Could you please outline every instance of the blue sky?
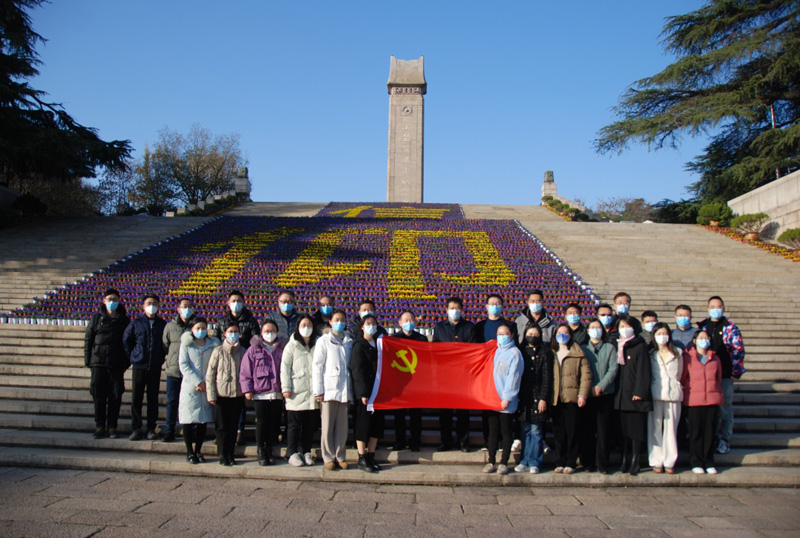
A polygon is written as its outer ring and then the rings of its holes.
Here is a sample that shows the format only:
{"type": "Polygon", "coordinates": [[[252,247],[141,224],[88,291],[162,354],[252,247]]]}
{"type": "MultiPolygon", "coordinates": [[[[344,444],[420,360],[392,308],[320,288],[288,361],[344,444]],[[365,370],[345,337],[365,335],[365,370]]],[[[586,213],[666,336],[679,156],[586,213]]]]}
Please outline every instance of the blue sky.
{"type": "Polygon", "coordinates": [[[138,155],[164,125],[184,133],[196,122],[216,133],[238,132],[248,160],[256,201],[385,201],[388,118],[387,81],[390,55],[409,60],[424,55],[428,93],[425,98],[425,202],[516,204],[538,203],[545,170],[553,170],[561,194],[589,202],[620,196],[643,197],[649,201],[685,196],[685,186],[697,179],[684,170],[684,163],[703,150],[705,139],[686,139],[681,149],[650,152],[638,145],[620,156],[597,155],[591,144],[600,128],[613,120],[611,109],[631,82],[656,73],[673,60],[658,45],[665,17],[698,9],[702,1],[653,2],[637,0],[546,2],[351,1],[347,2],[233,0],[226,2],[200,0],[56,1],[33,12],[34,28],[49,41],[38,49],[44,64],[34,85],[62,104],[80,123],[98,128],[104,139],[130,139],[138,155]]]}

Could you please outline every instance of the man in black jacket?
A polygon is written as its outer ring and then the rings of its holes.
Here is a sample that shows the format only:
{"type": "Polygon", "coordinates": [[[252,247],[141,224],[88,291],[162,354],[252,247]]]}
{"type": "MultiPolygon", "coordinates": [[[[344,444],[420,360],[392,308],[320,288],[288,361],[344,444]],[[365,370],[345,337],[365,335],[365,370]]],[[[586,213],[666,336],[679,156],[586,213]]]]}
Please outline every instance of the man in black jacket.
{"type": "Polygon", "coordinates": [[[90,392],[93,398],[96,430],[92,435],[96,440],[107,435],[112,438],[117,438],[118,420],[124,388],[124,373],[130,364],[123,348],[123,334],[130,321],[124,306],[120,302],[119,292],[113,288],[105,291],[99,312],[93,316],[85,334],[85,366],[91,368],[90,392]]]}
{"type": "Polygon", "coordinates": [[[132,431],[129,440],[141,440],[144,436],[142,414],[143,402],[145,391],[147,395],[147,425],[146,436],[148,440],[157,440],[156,426],[158,415],[158,397],[162,367],[166,356],[163,345],[163,332],[167,324],[158,314],[160,301],[158,295],[148,294],[144,297],[143,308],[144,314],[131,322],[123,334],[123,346],[132,368],[132,431]]]}
{"type": "MultiPolygon", "coordinates": [[[[421,444],[422,424],[422,409],[399,409],[395,411],[394,417],[395,439],[394,450],[402,450],[408,446],[412,452],[419,452],[421,444]],[[406,445],[406,412],[410,417],[410,439],[408,445],[406,445]]],[[[401,329],[392,335],[398,338],[424,342],[428,341],[427,337],[416,331],[416,317],[414,313],[409,310],[402,312],[398,322],[401,329]]]]}
{"type": "Polygon", "coordinates": [[[321,295],[318,300],[318,310],[313,315],[314,329],[318,337],[330,331],[330,324],[331,316],[335,306],[334,299],[329,295],[321,295]]]}
{"type": "MultiPolygon", "coordinates": [[[[231,324],[236,324],[239,328],[240,338],[239,345],[246,350],[250,347],[250,342],[253,336],[260,336],[261,332],[261,327],[258,321],[255,317],[245,306],[245,296],[241,291],[234,289],[229,292],[226,313],[217,321],[216,336],[223,342],[225,338],[224,333],[227,327],[231,324]]],[[[237,430],[237,438],[236,443],[240,446],[245,443],[246,406],[243,406],[237,430]]]]}
{"type": "MultiPolygon", "coordinates": [[[[463,301],[458,297],[447,298],[447,319],[437,323],[434,329],[433,342],[474,342],[474,324],[462,319],[463,301]]],[[[437,450],[442,451],[452,450],[453,446],[452,432],[453,410],[443,408],[440,412],[440,421],[441,443],[437,450]]],[[[457,435],[460,448],[462,452],[469,452],[469,410],[460,409],[455,411],[457,416],[457,435]]]]}

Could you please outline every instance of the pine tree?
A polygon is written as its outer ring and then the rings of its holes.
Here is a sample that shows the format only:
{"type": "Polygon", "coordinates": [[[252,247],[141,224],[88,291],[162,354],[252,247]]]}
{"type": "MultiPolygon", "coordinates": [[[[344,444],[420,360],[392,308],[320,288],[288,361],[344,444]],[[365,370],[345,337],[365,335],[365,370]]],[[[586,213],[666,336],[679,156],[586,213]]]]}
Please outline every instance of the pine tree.
{"type": "Polygon", "coordinates": [[[32,87],[28,81],[39,73],[37,68],[41,63],[34,47],[45,39],[33,30],[28,12],[42,4],[45,0],[0,0],[0,182],[20,190],[30,181],[58,181],[79,184],[81,179],[95,177],[97,168],[121,169],[131,151],[129,140],[105,142],[98,137],[97,130],[80,124],[68,114],[60,104],[49,102],[45,93],[32,87]]]}
{"type": "Polygon", "coordinates": [[[662,34],[664,48],[679,59],[655,75],[638,81],[624,93],[615,111],[619,120],[601,129],[595,145],[599,152],[622,152],[632,143],[642,143],[652,149],[679,145],[682,136],[709,135],[710,141],[704,152],[688,164],[686,168],[699,174],[701,179],[689,187],[699,201],[728,200],[800,167],[800,14],[800,2],[783,0],[713,0],[692,13],[668,18],[662,34]]]}

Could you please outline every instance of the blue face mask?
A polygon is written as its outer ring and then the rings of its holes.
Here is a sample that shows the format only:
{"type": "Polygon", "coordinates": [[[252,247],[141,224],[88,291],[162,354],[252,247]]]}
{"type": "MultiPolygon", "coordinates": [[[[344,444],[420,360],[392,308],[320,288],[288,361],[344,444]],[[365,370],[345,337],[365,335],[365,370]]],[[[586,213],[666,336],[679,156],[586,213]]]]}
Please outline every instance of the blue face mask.
{"type": "Polygon", "coordinates": [[[618,315],[627,315],[629,311],[629,305],[619,304],[620,305],[616,305],[616,311],[618,315]]]}
{"type": "Polygon", "coordinates": [[[368,325],[364,325],[364,331],[365,335],[372,336],[376,334],[377,332],[377,326],[375,325],[370,324],[368,325]]]}
{"type": "Polygon", "coordinates": [[[207,332],[204,328],[199,330],[193,330],[192,333],[195,339],[203,339],[207,336],[207,332]]]}
{"type": "Polygon", "coordinates": [[[288,313],[293,311],[294,307],[295,306],[291,303],[280,303],[280,310],[284,313],[288,313]]]}
{"type": "Polygon", "coordinates": [[[503,347],[508,346],[512,344],[512,339],[510,335],[502,334],[504,335],[498,335],[497,338],[498,345],[503,347]]]}
{"type": "Polygon", "coordinates": [[[578,324],[580,321],[580,315],[576,314],[570,314],[566,316],[566,321],[570,324],[578,324]]]}
{"type": "Polygon", "coordinates": [[[193,312],[194,312],[192,308],[187,307],[185,308],[180,308],[179,311],[180,316],[185,320],[190,318],[193,314],[193,312]]]}
{"type": "Polygon", "coordinates": [[[243,309],[243,303],[239,301],[234,302],[230,303],[230,308],[232,312],[232,313],[236,314],[240,313],[243,309]]]}
{"type": "Polygon", "coordinates": [[[237,344],[240,340],[240,334],[237,332],[233,333],[226,333],[226,338],[229,343],[233,344],[237,344]]]}
{"type": "Polygon", "coordinates": [[[709,309],[709,316],[713,319],[718,319],[722,318],[723,314],[723,309],[719,308],[714,308],[716,309],[709,309]]]}
{"type": "Polygon", "coordinates": [[[560,344],[567,344],[570,339],[570,335],[561,333],[556,335],[556,341],[560,344]]]}
{"type": "Polygon", "coordinates": [[[602,329],[598,328],[589,328],[587,331],[590,338],[590,339],[595,340],[600,340],[602,337],[602,329]]]}
{"type": "Polygon", "coordinates": [[[696,342],[697,347],[704,350],[709,348],[711,344],[710,340],[706,339],[697,339],[696,342]]]}
{"type": "Polygon", "coordinates": [[[653,332],[652,331],[656,324],[656,322],[648,322],[644,324],[644,327],[645,331],[649,332],[653,332]]]}
{"type": "Polygon", "coordinates": [[[333,306],[325,305],[320,307],[320,311],[322,315],[327,316],[331,314],[333,310],[333,306]]]}
{"type": "Polygon", "coordinates": [[[337,321],[339,322],[333,322],[331,326],[332,326],[332,330],[337,333],[341,333],[345,331],[346,327],[346,323],[341,321],[337,321]]]}
{"type": "Polygon", "coordinates": [[[676,322],[678,326],[682,328],[686,328],[690,326],[691,322],[691,317],[680,316],[676,318],[676,322]]]}
{"type": "Polygon", "coordinates": [[[603,324],[604,327],[609,327],[611,324],[613,319],[612,316],[598,316],[599,321],[603,324]]]}
{"type": "Polygon", "coordinates": [[[105,303],[106,307],[109,312],[115,312],[119,305],[119,301],[109,301],[105,303]]]}
{"type": "Polygon", "coordinates": [[[500,314],[502,310],[502,306],[500,305],[487,305],[487,312],[491,315],[495,316],[500,314]]]}
{"type": "Polygon", "coordinates": [[[415,323],[411,322],[407,322],[402,324],[402,326],[403,330],[409,332],[413,331],[416,327],[415,323]]]}
{"type": "Polygon", "coordinates": [[[529,309],[531,313],[536,314],[540,313],[543,309],[543,307],[542,303],[529,303],[529,309]]]}

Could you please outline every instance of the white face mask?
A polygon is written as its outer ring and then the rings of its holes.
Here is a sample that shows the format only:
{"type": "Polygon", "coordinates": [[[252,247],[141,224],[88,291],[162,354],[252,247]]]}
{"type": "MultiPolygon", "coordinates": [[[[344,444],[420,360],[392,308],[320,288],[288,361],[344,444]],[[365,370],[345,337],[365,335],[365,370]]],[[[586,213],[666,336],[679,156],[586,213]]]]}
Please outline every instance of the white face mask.
{"type": "Polygon", "coordinates": [[[655,338],[656,343],[660,345],[666,345],[669,341],[669,335],[656,335],[655,338]]]}
{"type": "Polygon", "coordinates": [[[299,333],[302,337],[307,338],[305,337],[310,337],[313,331],[313,328],[309,326],[304,326],[299,328],[299,333]]]}
{"type": "Polygon", "coordinates": [[[619,330],[620,337],[625,338],[625,339],[630,338],[634,336],[634,329],[630,327],[621,327],[619,330]]]}
{"type": "Polygon", "coordinates": [[[273,332],[265,332],[267,333],[262,333],[262,338],[266,343],[270,344],[276,340],[277,334],[273,332]]]}
{"type": "Polygon", "coordinates": [[[377,331],[377,326],[375,325],[370,324],[368,325],[364,325],[364,332],[366,335],[373,336],[377,331]]]}
{"type": "Polygon", "coordinates": [[[155,315],[158,311],[158,305],[154,304],[150,304],[146,306],[145,305],[145,310],[146,314],[151,315],[155,315]]]}

